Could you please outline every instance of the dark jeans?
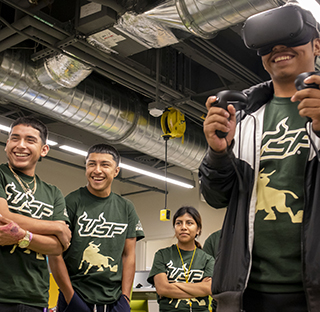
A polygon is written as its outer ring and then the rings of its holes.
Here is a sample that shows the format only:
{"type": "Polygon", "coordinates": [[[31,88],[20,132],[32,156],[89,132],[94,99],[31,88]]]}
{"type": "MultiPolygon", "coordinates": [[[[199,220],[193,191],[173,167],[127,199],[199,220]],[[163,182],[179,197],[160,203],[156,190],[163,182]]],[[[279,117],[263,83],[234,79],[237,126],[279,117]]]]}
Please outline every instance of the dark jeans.
{"type": "Polygon", "coordinates": [[[21,304],[10,304],[0,303],[0,311],[3,312],[39,312],[48,311],[43,308],[41,308],[32,306],[21,304]]]}
{"type": "MultiPolygon", "coordinates": [[[[95,305],[84,302],[75,292],[73,297],[69,305],[66,302],[62,293],[60,292],[58,300],[57,308],[57,312],[91,312],[95,311],[95,305]]],[[[115,303],[106,305],[96,305],[96,312],[131,312],[130,306],[125,297],[122,295],[115,303]]]]}
{"type": "Polygon", "coordinates": [[[308,312],[307,306],[305,294],[304,292],[290,293],[265,293],[247,289],[244,294],[243,301],[243,310],[246,312],[308,312]]]}

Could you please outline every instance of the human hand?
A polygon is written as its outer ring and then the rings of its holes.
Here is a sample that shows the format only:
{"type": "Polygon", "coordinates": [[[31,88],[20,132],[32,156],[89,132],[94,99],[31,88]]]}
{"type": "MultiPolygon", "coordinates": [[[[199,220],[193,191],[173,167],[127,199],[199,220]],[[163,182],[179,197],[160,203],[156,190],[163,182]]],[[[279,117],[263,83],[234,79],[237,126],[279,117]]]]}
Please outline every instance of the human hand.
{"type": "MultiPolygon", "coordinates": [[[[298,108],[300,116],[305,117],[310,117],[312,120],[312,127],[314,131],[320,131],[320,89],[306,88],[296,92],[292,97],[291,102],[300,101],[298,108]]],[[[316,75],[313,75],[308,77],[303,81],[307,84],[316,83],[314,84],[320,85],[320,76],[316,75]]]]}
{"type": "Polygon", "coordinates": [[[236,110],[233,105],[229,104],[227,108],[228,111],[220,107],[211,106],[217,100],[216,96],[212,96],[207,99],[206,104],[207,109],[208,113],[205,120],[203,124],[204,132],[208,143],[211,148],[216,152],[221,152],[225,151],[228,145],[230,145],[235,133],[236,125],[236,110]],[[219,130],[223,132],[228,132],[227,138],[219,138],[216,133],[216,130],[219,130]]]}
{"type": "Polygon", "coordinates": [[[58,228],[56,235],[63,247],[63,251],[67,250],[70,245],[71,236],[72,236],[71,232],[68,225],[67,225],[65,221],[53,221],[57,224],[58,228]]]}
{"type": "Polygon", "coordinates": [[[17,224],[11,220],[0,215],[0,245],[2,246],[9,245],[13,245],[18,243],[20,239],[22,239],[25,235],[26,231],[20,228],[18,224],[17,224]]]}

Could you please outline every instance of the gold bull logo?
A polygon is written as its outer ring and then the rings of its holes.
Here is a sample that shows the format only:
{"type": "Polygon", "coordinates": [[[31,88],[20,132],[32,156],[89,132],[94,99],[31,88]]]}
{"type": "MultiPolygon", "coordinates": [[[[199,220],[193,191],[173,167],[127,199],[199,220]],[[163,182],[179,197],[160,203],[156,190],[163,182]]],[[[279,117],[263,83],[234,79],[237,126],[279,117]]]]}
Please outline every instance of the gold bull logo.
{"type": "MultiPolygon", "coordinates": [[[[176,310],[178,308],[181,301],[187,301],[185,302],[189,305],[193,303],[191,302],[197,302],[199,306],[204,306],[206,305],[206,301],[203,299],[199,301],[199,300],[195,298],[190,298],[192,299],[177,299],[177,303],[175,305],[176,310]]],[[[172,303],[174,299],[171,299],[169,303],[170,304],[172,303]]]]}
{"type": "Polygon", "coordinates": [[[118,265],[111,266],[109,263],[109,260],[114,261],[113,257],[105,256],[99,253],[101,244],[97,245],[92,242],[94,241],[90,242],[88,247],[84,250],[82,258],[82,260],[79,266],[79,271],[82,267],[84,262],[87,262],[88,264],[87,270],[84,272],[84,276],[93,266],[99,267],[97,271],[102,271],[107,268],[109,268],[111,272],[117,272],[118,270],[118,265]]]}
{"type": "Polygon", "coordinates": [[[263,220],[276,220],[276,215],[272,208],[275,207],[276,210],[281,213],[288,213],[291,219],[292,223],[302,223],[303,210],[299,210],[296,214],[293,213],[291,208],[286,206],[286,194],[291,195],[294,199],[298,198],[296,194],[288,190],[278,190],[267,186],[270,181],[269,175],[270,176],[277,170],[275,170],[270,173],[263,173],[264,168],[259,172],[258,187],[258,197],[256,207],[256,214],[259,210],[263,210],[268,214],[263,220]]]}

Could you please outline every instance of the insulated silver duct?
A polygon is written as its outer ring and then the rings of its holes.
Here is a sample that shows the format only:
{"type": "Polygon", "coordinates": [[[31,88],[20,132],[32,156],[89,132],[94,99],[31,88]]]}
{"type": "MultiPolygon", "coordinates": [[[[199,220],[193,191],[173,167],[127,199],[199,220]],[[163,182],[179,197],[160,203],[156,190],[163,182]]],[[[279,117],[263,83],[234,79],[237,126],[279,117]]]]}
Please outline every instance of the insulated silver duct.
{"type": "MultiPolygon", "coordinates": [[[[149,115],[146,104],[141,105],[132,93],[118,89],[114,86],[99,82],[89,77],[76,88],[70,89],[63,88],[55,91],[42,87],[37,80],[34,67],[27,63],[26,59],[18,53],[6,52],[0,55],[0,96],[15,103],[51,117],[101,136],[112,144],[122,144],[131,148],[160,159],[164,159],[165,143],[162,137],[162,132],[160,124],[160,120],[149,115]]],[[[181,143],[181,139],[168,140],[168,162],[192,171],[196,171],[206,151],[206,141],[201,129],[191,127],[187,124],[187,130],[184,137],[184,144],[181,143]]]]}
{"type": "Polygon", "coordinates": [[[278,6],[288,1],[286,0],[170,0],[149,11],[143,13],[144,16],[167,24],[173,27],[183,27],[197,36],[199,36],[205,39],[209,39],[215,36],[216,32],[242,22],[252,15],[278,6]]]}
{"type": "Polygon", "coordinates": [[[40,83],[45,87],[49,89],[59,89],[63,87],[68,88],[73,88],[75,87],[88,76],[92,73],[92,69],[85,65],[77,59],[69,57],[63,54],[59,54],[45,60],[42,65],[36,71],[37,78],[40,83]]]}

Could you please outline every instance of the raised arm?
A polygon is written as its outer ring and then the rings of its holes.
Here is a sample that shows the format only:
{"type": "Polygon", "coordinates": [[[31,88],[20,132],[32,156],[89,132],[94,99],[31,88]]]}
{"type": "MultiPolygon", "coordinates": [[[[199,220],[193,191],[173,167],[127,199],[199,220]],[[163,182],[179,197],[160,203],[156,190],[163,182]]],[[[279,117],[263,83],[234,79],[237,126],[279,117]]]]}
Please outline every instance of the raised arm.
{"type": "Polygon", "coordinates": [[[128,238],[125,240],[125,244],[122,256],[123,271],[122,274],[122,293],[130,299],[130,295],[134,277],[135,271],[135,256],[136,238],[128,238]]]}

